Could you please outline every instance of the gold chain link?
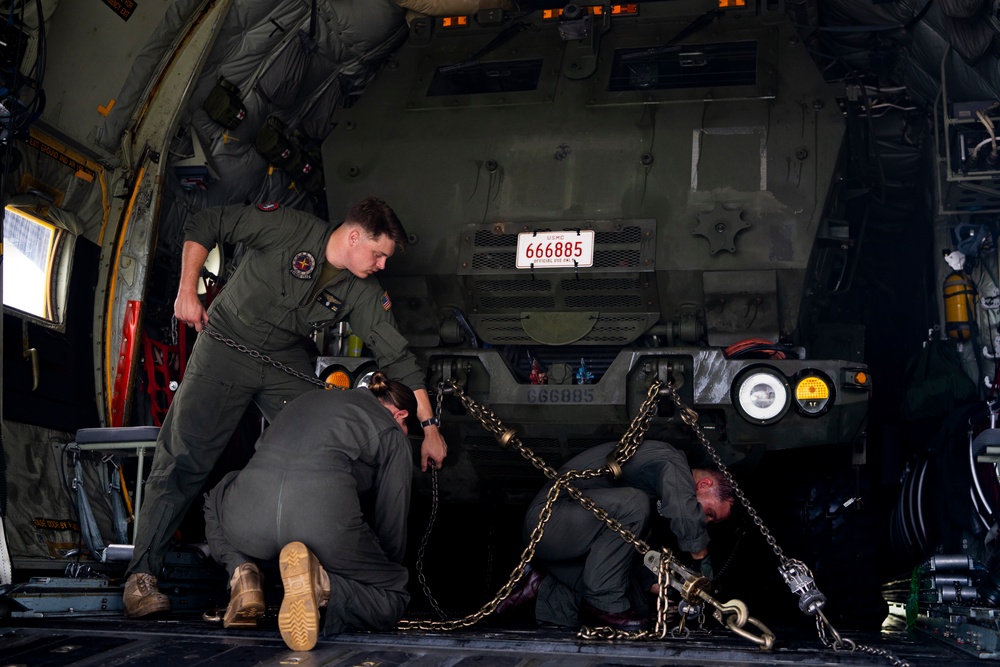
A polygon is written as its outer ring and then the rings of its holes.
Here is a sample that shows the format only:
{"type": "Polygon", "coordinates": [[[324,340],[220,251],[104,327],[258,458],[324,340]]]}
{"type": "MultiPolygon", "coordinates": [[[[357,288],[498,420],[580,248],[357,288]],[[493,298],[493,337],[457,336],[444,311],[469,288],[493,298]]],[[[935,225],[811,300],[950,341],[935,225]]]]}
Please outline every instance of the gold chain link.
{"type": "Polygon", "coordinates": [[[212,338],[240,352],[293,376],[326,389],[337,388],[342,390],[346,388],[328,383],[315,376],[304,373],[275,360],[263,353],[222,335],[221,333],[207,327],[203,327],[202,332],[207,334],[212,338]]]}
{"type": "MultiPolygon", "coordinates": [[[[459,619],[440,621],[400,620],[399,629],[452,630],[470,626],[496,610],[500,603],[509,596],[523,575],[544,533],[546,523],[551,518],[553,506],[563,490],[614,531],[642,555],[651,549],[649,545],[624,527],[570,483],[579,479],[590,479],[606,475],[616,476],[614,470],[630,458],[643,440],[656,409],[662,384],[656,379],[650,387],[646,398],[634,419],[603,467],[584,470],[568,470],[561,475],[522,443],[513,429],[506,429],[495,413],[467,396],[453,380],[446,383],[467,411],[506,448],[512,446],[535,467],[554,482],[548,492],[537,523],[516,567],[508,580],[493,598],[477,611],[459,619]]],[[[694,582],[685,588],[692,601],[699,598],[717,608],[716,616],[725,626],[767,649],[773,646],[774,636],[763,624],[745,614],[724,618],[722,613],[737,603],[745,610],[742,602],[719,603],[706,592],[707,580],[685,569],[667,549],[661,555],[658,577],[659,593],[657,604],[657,622],[653,629],[632,632],[610,628],[581,628],[578,636],[585,639],[663,639],[667,632],[669,604],[666,593],[671,583],[668,568],[689,577],[694,582]],[[762,632],[757,637],[743,627],[748,621],[762,632]]]]}

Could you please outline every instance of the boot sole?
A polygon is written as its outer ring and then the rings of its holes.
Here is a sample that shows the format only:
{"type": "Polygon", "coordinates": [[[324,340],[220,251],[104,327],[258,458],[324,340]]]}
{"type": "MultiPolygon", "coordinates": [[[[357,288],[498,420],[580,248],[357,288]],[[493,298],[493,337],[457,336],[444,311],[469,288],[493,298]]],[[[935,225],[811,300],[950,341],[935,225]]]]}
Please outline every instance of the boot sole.
{"type": "Polygon", "coordinates": [[[297,651],[306,651],[312,649],[318,641],[319,610],[315,596],[315,583],[313,577],[312,555],[302,542],[292,542],[282,549],[279,559],[279,567],[285,594],[278,615],[278,625],[282,638],[290,649],[297,651]]]}
{"type": "Polygon", "coordinates": [[[251,598],[247,600],[237,600],[237,608],[230,617],[228,609],[223,619],[223,628],[253,628],[257,626],[257,618],[263,616],[266,607],[259,594],[251,594],[242,597],[251,598]]]}
{"type": "Polygon", "coordinates": [[[169,599],[164,596],[163,600],[153,603],[146,603],[138,608],[130,610],[126,605],[124,612],[125,616],[129,618],[138,618],[161,613],[169,612],[171,607],[169,599]]]}

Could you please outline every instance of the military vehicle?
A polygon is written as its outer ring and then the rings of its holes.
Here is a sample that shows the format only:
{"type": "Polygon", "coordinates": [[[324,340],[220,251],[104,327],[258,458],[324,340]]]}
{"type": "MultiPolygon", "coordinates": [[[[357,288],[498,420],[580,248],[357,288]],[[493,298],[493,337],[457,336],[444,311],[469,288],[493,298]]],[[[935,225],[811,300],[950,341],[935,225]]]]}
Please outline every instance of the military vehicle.
{"type": "MultiPolygon", "coordinates": [[[[568,5],[520,13],[488,9],[457,23],[449,17],[415,20],[408,40],[355,102],[336,110],[322,151],[330,209],[337,212],[370,191],[393,203],[413,241],[383,275],[402,329],[430,368],[429,386],[454,379],[469,395],[489,406],[539,454],[562,458],[593,443],[617,438],[637,412],[654,380],[673,385],[727,463],[754,468],[765,452],[836,445],[842,465],[864,460],[864,427],[871,381],[859,345],[834,345],[846,332],[814,325],[816,296],[829,292],[850,268],[853,233],[844,198],[846,174],[845,123],[835,87],[825,83],[784,13],[766,3],[745,3],[721,10],[713,3],[651,3],[601,7],[568,5]]],[[[524,478],[517,459],[504,460],[473,419],[447,401],[442,419],[450,442],[466,455],[479,490],[495,485],[513,493],[524,478]]],[[[669,401],[661,401],[650,427],[673,442],[696,440],[669,401]]]]}
{"type": "MultiPolygon", "coordinates": [[[[867,499],[867,424],[873,387],[862,327],[830,306],[851,292],[868,215],[872,163],[858,115],[872,112],[863,81],[835,82],[815,49],[816,5],[758,0],[683,0],[609,4],[488,0],[273,3],[260,0],[106,1],[102,6],[64,0],[12,8],[0,40],[5,204],[3,442],[7,465],[6,537],[14,572],[1,572],[4,619],[119,616],[121,583],[155,435],[178,383],[194,333],[171,320],[184,218],[210,204],[275,202],[337,221],[358,198],[373,193],[393,205],[411,238],[380,276],[401,329],[426,368],[451,453],[438,475],[421,475],[410,521],[414,548],[429,546],[426,573],[447,607],[465,610],[494,594],[521,552],[520,516],[545,476],[509,444],[514,441],[554,468],[585,447],[622,437],[632,424],[687,451],[693,461],[724,464],[748,491],[751,505],[736,534],[716,534],[720,558],[734,563],[725,588],[747,597],[756,616],[772,606],[797,612],[794,597],[777,576],[770,526],[789,555],[809,564],[837,617],[870,627],[885,615],[870,560],[879,539],[867,499]]],[[[164,578],[177,605],[198,612],[226,597],[218,569],[190,544],[174,554],[164,578]]],[[[317,376],[349,387],[375,366],[348,329],[318,329],[314,338],[317,376]]],[[[252,410],[216,472],[242,464],[264,424],[252,410]]],[[[207,303],[240,260],[241,248],[223,246],[203,276],[207,303]]],[[[197,543],[199,511],[194,507],[181,537],[197,543]]],[[[566,650],[555,640],[541,652],[566,650]]]]}

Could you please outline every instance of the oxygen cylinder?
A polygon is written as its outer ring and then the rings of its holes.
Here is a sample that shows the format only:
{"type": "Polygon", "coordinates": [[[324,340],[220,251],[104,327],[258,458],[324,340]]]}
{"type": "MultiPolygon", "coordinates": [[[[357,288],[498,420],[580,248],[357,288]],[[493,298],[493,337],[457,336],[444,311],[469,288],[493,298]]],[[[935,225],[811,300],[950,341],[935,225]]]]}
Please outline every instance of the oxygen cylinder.
{"type": "Polygon", "coordinates": [[[954,271],[945,278],[943,289],[946,326],[946,332],[949,337],[961,341],[969,340],[972,334],[972,328],[975,318],[974,306],[976,298],[976,286],[970,277],[963,272],[954,271]]]}

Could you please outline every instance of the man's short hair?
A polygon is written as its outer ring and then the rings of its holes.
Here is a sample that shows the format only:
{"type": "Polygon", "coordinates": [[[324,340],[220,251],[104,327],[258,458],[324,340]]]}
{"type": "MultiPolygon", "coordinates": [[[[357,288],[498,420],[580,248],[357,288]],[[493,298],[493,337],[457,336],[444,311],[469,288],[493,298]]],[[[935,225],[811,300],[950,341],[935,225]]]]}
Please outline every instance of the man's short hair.
{"type": "Polygon", "coordinates": [[[715,480],[719,500],[723,502],[730,502],[735,501],[735,492],[733,484],[730,477],[724,474],[719,470],[714,468],[710,468],[706,470],[715,480]]]}
{"type": "Polygon", "coordinates": [[[401,249],[407,245],[407,235],[400,221],[394,211],[385,201],[373,196],[368,196],[352,206],[347,213],[344,222],[360,226],[370,238],[377,239],[383,236],[387,236],[401,249]]]}

